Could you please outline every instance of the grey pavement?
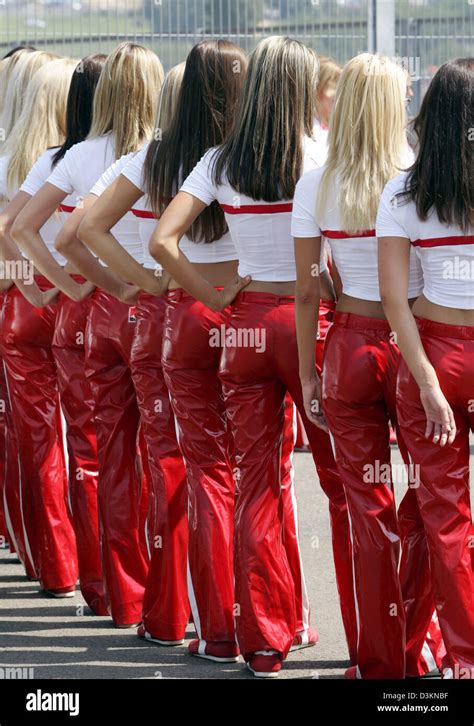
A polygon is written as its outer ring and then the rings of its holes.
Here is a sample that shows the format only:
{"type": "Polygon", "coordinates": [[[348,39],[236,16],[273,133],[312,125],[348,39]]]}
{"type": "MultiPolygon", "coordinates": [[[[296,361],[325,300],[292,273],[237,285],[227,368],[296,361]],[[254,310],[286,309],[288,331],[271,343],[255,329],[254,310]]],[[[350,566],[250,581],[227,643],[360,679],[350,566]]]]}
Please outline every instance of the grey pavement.
{"type": "MultiPolygon", "coordinates": [[[[188,656],[186,645],[167,649],[140,641],[133,630],[120,630],[113,627],[109,618],[93,616],[78,591],[75,598],[70,600],[56,600],[38,592],[37,584],[26,579],[20,564],[7,550],[0,550],[0,677],[6,667],[25,668],[24,677],[53,679],[58,678],[130,678],[134,679],[177,678],[209,679],[216,678],[253,678],[242,662],[224,666],[188,656]]],[[[319,630],[319,641],[316,646],[289,655],[281,675],[285,678],[342,678],[348,662],[338,602],[332,558],[327,501],[319,486],[312,459],[309,454],[298,453],[294,456],[300,523],[300,542],[311,607],[312,624],[319,630]]],[[[405,486],[398,449],[393,448],[397,495],[402,494],[405,486]]],[[[194,637],[193,627],[189,625],[187,638],[194,637]]]]}

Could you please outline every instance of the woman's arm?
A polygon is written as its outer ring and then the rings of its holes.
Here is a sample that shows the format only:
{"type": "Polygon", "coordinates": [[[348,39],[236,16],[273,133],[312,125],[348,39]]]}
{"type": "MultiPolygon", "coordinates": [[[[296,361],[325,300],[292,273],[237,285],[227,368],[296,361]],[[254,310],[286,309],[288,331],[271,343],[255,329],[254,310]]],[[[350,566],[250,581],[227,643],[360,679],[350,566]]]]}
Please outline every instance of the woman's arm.
{"type": "Polygon", "coordinates": [[[406,362],[420,389],[420,398],[427,417],[426,438],[432,437],[433,443],[443,446],[447,443],[451,444],[455,438],[456,430],[453,412],[441,390],[436,373],[425,352],[416,323],[408,302],[408,292],[410,261],[410,240],[400,237],[380,237],[379,242],[379,277],[381,298],[384,310],[392,329],[396,334],[396,342],[406,362]]]}
{"type": "Polygon", "coordinates": [[[71,214],[57,236],[55,246],[57,250],[71,262],[75,269],[96,286],[112,295],[118,299],[128,303],[136,302],[140,291],[135,286],[130,285],[113,271],[101,265],[98,260],[78,237],[78,230],[88,212],[94,207],[98,198],[90,193],[71,214]]]}
{"type": "Polygon", "coordinates": [[[251,281],[250,277],[241,278],[237,275],[222,291],[218,291],[200,275],[179,248],[179,241],[207,205],[187,192],[180,192],[166,209],[150,240],[149,250],[154,259],[191,295],[213,310],[220,311],[232,302],[238,293],[251,281]]]}
{"type": "Polygon", "coordinates": [[[143,192],[121,174],[99,197],[94,197],[95,203],[89,206],[80,223],[77,235],[82,241],[120,277],[134,283],[137,287],[155,295],[162,295],[165,291],[169,278],[143,267],[124,249],[111,232],[116,223],[130,210],[139,198],[143,196],[143,192]]]}
{"type": "Polygon", "coordinates": [[[5,291],[14,283],[29,303],[36,307],[42,307],[51,303],[59,292],[56,288],[43,292],[34,281],[33,266],[22,254],[11,234],[11,230],[16,218],[31,198],[29,194],[20,190],[0,214],[0,258],[2,262],[2,278],[1,291],[5,291]]]}
{"type": "Polygon", "coordinates": [[[51,184],[45,183],[35,196],[30,198],[16,218],[11,230],[11,236],[20,247],[34,263],[35,267],[57,287],[69,297],[77,301],[82,300],[86,294],[90,294],[90,286],[82,286],[75,282],[59,263],[55,260],[42,239],[40,232],[41,228],[52,215],[66,196],[65,192],[51,184]]]}
{"type": "Polygon", "coordinates": [[[320,267],[321,237],[315,238],[295,238],[295,254],[297,274],[296,289],[296,323],[299,363],[299,371],[302,388],[305,411],[310,421],[320,428],[327,430],[327,425],[322,414],[320,381],[316,368],[316,347],[320,298],[320,281],[319,277],[320,267]]]}

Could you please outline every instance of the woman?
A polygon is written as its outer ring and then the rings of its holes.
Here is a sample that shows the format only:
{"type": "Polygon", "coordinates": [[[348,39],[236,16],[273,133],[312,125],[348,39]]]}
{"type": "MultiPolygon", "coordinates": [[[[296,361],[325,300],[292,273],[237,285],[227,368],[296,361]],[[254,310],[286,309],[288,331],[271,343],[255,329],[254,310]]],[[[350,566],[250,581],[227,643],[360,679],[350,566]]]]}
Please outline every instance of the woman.
{"type": "MultiPolygon", "coordinates": [[[[297,320],[300,373],[306,410],[310,417],[312,407],[321,401],[319,378],[315,372],[314,347],[314,306],[319,304],[318,280],[311,275],[311,267],[320,254],[322,236],[328,239],[342,282],[342,291],[325,345],[322,402],[329,429],[334,438],[339,470],[345,487],[351,521],[355,587],[358,615],[358,640],[357,665],[347,671],[347,677],[380,678],[405,677],[405,629],[404,600],[411,604],[414,595],[428,592],[424,602],[415,601],[416,610],[426,606],[430,617],[433,611],[424,536],[413,488],[409,488],[401,507],[404,525],[403,594],[398,572],[399,538],[390,468],[390,421],[396,426],[395,403],[395,383],[399,352],[393,343],[380,300],[374,223],[380,192],[389,177],[394,176],[410,159],[405,133],[405,76],[400,68],[384,56],[361,54],[346,64],[339,84],[330,128],[328,165],[307,175],[297,185],[292,225],[298,269],[297,294],[297,320]],[[425,570],[426,589],[421,581],[410,582],[414,573],[421,579],[425,570]]],[[[416,612],[409,612],[408,634],[410,667],[416,672],[428,625],[419,633],[416,612]],[[412,644],[412,630],[419,636],[412,644]]],[[[408,298],[414,299],[421,291],[421,274],[412,255],[408,298]]],[[[400,440],[406,464],[410,463],[400,440]]]]}
{"type": "Polygon", "coordinates": [[[342,72],[341,66],[332,58],[324,56],[320,57],[320,78],[317,93],[317,103],[318,117],[315,126],[314,131],[325,132],[328,130],[332,111],[334,104],[337,86],[342,72]]]}
{"type": "MultiPolygon", "coordinates": [[[[68,490],[60,406],[51,342],[55,318],[55,308],[50,304],[56,294],[45,279],[35,273],[30,262],[21,256],[10,236],[11,224],[28,197],[24,192],[16,193],[34,162],[49,146],[56,146],[64,140],[66,102],[72,74],[77,62],[67,59],[58,59],[50,62],[37,71],[29,85],[23,111],[7,143],[8,157],[5,165],[4,188],[13,198],[0,217],[0,254],[9,267],[11,280],[15,283],[6,294],[2,314],[2,350],[12,418],[17,441],[20,478],[17,491],[12,491],[12,485],[17,485],[16,478],[6,480],[5,497],[12,525],[11,530],[17,552],[24,561],[28,576],[39,579],[43,589],[55,596],[73,596],[77,577],[77,555],[67,498],[68,490]],[[22,540],[26,549],[22,553],[22,540]]],[[[44,231],[53,247],[55,224],[54,219],[44,231]]]]}
{"type": "Polygon", "coordinates": [[[473,531],[469,489],[469,431],[474,429],[473,393],[474,345],[474,290],[472,273],[474,266],[474,190],[472,141],[470,135],[474,102],[474,68],[466,58],[444,64],[432,80],[415,123],[419,146],[417,158],[411,169],[387,184],[383,193],[377,220],[380,263],[380,287],[385,313],[397,337],[403,359],[399,372],[397,390],[397,411],[404,438],[414,463],[420,470],[420,485],[416,492],[428,542],[435,601],[448,659],[444,678],[474,678],[474,592],[473,531]],[[424,276],[423,293],[410,310],[406,300],[408,258],[412,248],[421,262],[424,276]]]}
{"type": "MultiPolygon", "coordinates": [[[[276,677],[294,640],[296,628],[295,587],[282,539],[283,509],[280,488],[280,450],[283,432],[285,395],[287,390],[303,414],[301,393],[296,369],[296,343],[294,327],[294,283],[296,276],[290,232],[291,201],[296,183],[302,172],[317,165],[312,157],[314,143],[309,137],[314,116],[314,98],[318,75],[317,55],[296,40],[274,37],[262,41],[253,52],[235,125],[224,145],[207,151],[164,213],[150,243],[150,252],[188,293],[214,311],[222,311],[246,287],[233,306],[228,331],[221,331],[223,347],[220,375],[235,445],[235,461],[239,476],[237,484],[234,545],[236,630],[240,649],[252,672],[259,677],[276,677]],[[216,199],[223,208],[239,260],[239,275],[222,290],[217,289],[191,264],[179,248],[179,240],[199,216],[216,199]]],[[[348,522],[343,489],[337,475],[328,436],[305,419],[323,487],[330,497],[338,583],[343,597],[350,587],[348,522]]],[[[351,613],[344,601],[345,625],[351,630],[351,613]]]]}
{"type": "MultiPolygon", "coordinates": [[[[144,622],[139,631],[140,636],[158,643],[182,643],[189,612],[181,608],[179,620],[166,622],[162,587],[170,588],[171,577],[164,577],[174,560],[175,579],[184,581],[185,593],[188,589],[198,638],[190,647],[191,654],[222,662],[233,662],[239,657],[235,642],[232,549],[234,480],[231,456],[232,444],[217,374],[220,350],[209,346],[209,327],[225,324],[226,314],[209,318],[196,302],[183,296],[176,283],[171,280],[168,298],[142,293],[137,306],[137,325],[133,353],[134,379],[142,401],[142,415],[147,424],[152,444],[158,458],[157,440],[161,423],[153,413],[152,401],[167,399],[169,390],[178,425],[180,446],[186,463],[190,502],[188,507],[185,479],[174,481],[169,476],[161,487],[157,529],[164,546],[154,554],[144,602],[144,622]],[[188,530],[189,521],[188,588],[185,584],[188,530]],[[162,339],[164,348],[163,369],[161,365],[162,339]],[[183,564],[178,566],[180,552],[184,555],[183,564]],[[160,568],[163,573],[161,583],[157,576],[160,568]]],[[[119,273],[141,286],[147,285],[143,270],[120,249],[110,232],[116,221],[146,192],[148,211],[140,212],[142,237],[147,254],[146,267],[157,268],[148,251],[148,241],[166,202],[175,195],[183,178],[209,147],[222,140],[233,120],[247,65],[245,53],[231,42],[210,40],[197,44],[189,54],[175,111],[168,120],[161,113],[158,122],[163,137],[141,150],[122,170],[116,169],[118,178],[88,213],[78,233],[99,256],[119,273]]],[[[236,272],[235,249],[226,230],[223,214],[217,207],[201,219],[184,243],[188,257],[216,286],[223,286],[236,272]]]]}
{"type": "MultiPolygon", "coordinates": [[[[142,469],[137,450],[139,415],[129,364],[133,332],[133,319],[129,305],[120,302],[104,290],[130,287],[105,268],[101,268],[102,290],[95,291],[90,303],[86,333],[86,373],[92,389],[99,454],[99,505],[101,548],[107,597],[114,624],[118,627],[132,627],[140,621],[143,592],[148,568],[147,556],[140,532],[142,469]]],[[[83,292],[80,282],[76,282],[48,251],[39,233],[41,226],[69,194],[74,200],[73,206],[80,206],[95,182],[114,159],[139,148],[153,130],[153,110],[163,79],[163,69],[156,55],[142,46],[123,42],[107,59],[94,96],[92,125],[88,139],[68,150],[49,178],[17,218],[12,233],[22,248],[30,254],[37,268],[69,298],[80,302],[83,292]]],[[[135,252],[141,248],[138,236],[127,220],[116,230],[125,245],[135,252]]],[[[72,214],[60,233],[65,238],[72,214]]]]}
{"type": "MultiPolygon", "coordinates": [[[[56,364],[62,411],[66,421],[66,436],[68,448],[69,499],[76,536],[81,591],[87,603],[97,616],[107,614],[104,598],[98,535],[97,494],[98,460],[96,435],[93,417],[91,391],[84,374],[84,350],[83,333],[88,310],[88,299],[76,303],[61,295],[58,302],[52,350],[56,364]]],[[[73,74],[67,102],[66,121],[66,140],[60,148],[51,147],[41,156],[31,170],[20,189],[22,205],[17,204],[17,197],[12,202],[18,214],[28,201],[43,185],[56,165],[71,146],[84,140],[90,129],[93,97],[106,55],[88,56],[80,61],[73,74]]],[[[53,241],[61,220],[66,216],[66,212],[53,215],[53,230],[49,241],[53,241]]]]}

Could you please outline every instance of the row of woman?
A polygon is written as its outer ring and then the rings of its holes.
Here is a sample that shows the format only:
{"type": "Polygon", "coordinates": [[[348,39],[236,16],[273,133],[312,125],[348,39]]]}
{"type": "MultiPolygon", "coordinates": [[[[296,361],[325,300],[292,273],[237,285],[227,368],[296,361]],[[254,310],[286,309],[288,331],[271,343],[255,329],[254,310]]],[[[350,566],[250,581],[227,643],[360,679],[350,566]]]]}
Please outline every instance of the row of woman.
{"type": "MultiPolygon", "coordinates": [[[[109,610],[116,626],[139,625],[138,636],[163,645],[182,644],[190,608],[198,637],[189,647],[193,655],[229,663],[242,654],[255,676],[275,677],[290,649],[314,645],[318,635],[311,629],[297,536],[297,521],[285,400],[289,392],[302,417],[320,479],[329,500],[335,569],[351,666],[347,677],[400,677],[423,674],[435,666],[451,673],[469,664],[473,615],[465,608],[460,626],[459,606],[473,590],[464,552],[459,552],[458,523],[448,522],[461,562],[448,565],[461,592],[446,621],[447,573],[432,565],[436,544],[422,492],[432,484],[406,435],[398,439],[406,461],[420,467],[420,476],[408,490],[396,515],[392,478],[364,480],[366,470],[390,470],[389,423],[398,429],[395,397],[399,354],[384,316],[379,283],[375,218],[385,184],[412,163],[405,136],[406,74],[387,58],[362,54],[347,64],[339,84],[329,132],[329,154],[312,138],[319,64],[316,54],[295,40],[271,38],[261,42],[248,61],[241,49],[224,41],[206,41],[192,49],[185,66],[171,71],[161,91],[158,121],[152,130],[153,88],[158,92],[163,76],[157,58],[141,47],[124,44],[107,60],[94,96],[91,131],[54,165],[51,151],[41,156],[1,216],[2,256],[18,269],[25,254],[35,265],[35,282],[17,280],[6,296],[3,312],[2,345],[14,433],[21,442],[19,498],[25,536],[25,504],[36,512],[35,569],[43,586],[57,594],[73,592],[73,547],[63,472],[59,401],[67,420],[68,449],[77,457],[86,427],[90,465],[70,467],[69,486],[78,551],[100,553],[96,612],[109,610]],[[323,358],[323,343],[336,298],[320,237],[327,239],[343,285],[323,358]],[[59,207],[68,218],[56,234],[46,232],[59,207]],[[43,464],[51,456],[58,466],[48,481],[43,464]],[[92,538],[86,542],[75,521],[82,516],[92,538]],[[94,531],[97,472],[100,537],[94,531]],[[84,475],[90,476],[89,499],[82,502],[84,475]],[[63,575],[45,586],[45,572],[63,575]],[[324,366],[322,406],[318,383],[324,366]],[[144,542],[141,524],[147,521],[148,537],[144,542]]],[[[472,69],[462,61],[441,70],[462,79],[453,113],[465,124],[472,91],[472,69]]],[[[403,261],[406,307],[424,291],[420,267],[408,244],[403,261]]],[[[468,148],[462,147],[460,203],[469,204],[468,148]]],[[[429,126],[438,109],[428,94],[417,124],[429,126]]],[[[420,136],[420,154],[432,159],[433,139],[420,136]]]]}

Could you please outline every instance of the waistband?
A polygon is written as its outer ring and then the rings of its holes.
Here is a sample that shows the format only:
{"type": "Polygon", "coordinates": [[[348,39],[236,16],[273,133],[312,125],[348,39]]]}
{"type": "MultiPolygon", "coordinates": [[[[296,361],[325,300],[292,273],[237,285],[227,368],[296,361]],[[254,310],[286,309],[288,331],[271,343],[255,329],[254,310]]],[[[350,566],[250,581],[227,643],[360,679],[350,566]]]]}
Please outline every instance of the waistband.
{"type": "Polygon", "coordinates": [[[344,313],[335,311],[333,317],[333,324],[338,325],[342,327],[359,330],[374,331],[379,331],[385,333],[391,333],[391,328],[389,322],[385,319],[381,319],[358,315],[350,313],[344,313]]]}
{"type": "MultiPolygon", "coordinates": [[[[172,290],[168,290],[166,294],[168,301],[173,302],[179,302],[183,300],[195,300],[197,299],[182,288],[177,288],[172,290]]],[[[222,286],[215,286],[214,289],[220,291],[225,288],[222,286]]]]}
{"type": "Polygon", "coordinates": [[[469,340],[474,340],[474,326],[459,326],[432,321],[415,316],[416,323],[420,334],[424,334],[431,335],[436,337],[469,340]]]}
{"type": "Polygon", "coordinates": [[[235,305],[242,303],[251,303],[260,305],[275,306],[283,305],[287,304],[291,305],[295,305],[295,296],[293,295],[280,296],[272,293],[268,293],[253,291],[247,292],[243,292],[239,293],[232,304],[235,305]]]}

